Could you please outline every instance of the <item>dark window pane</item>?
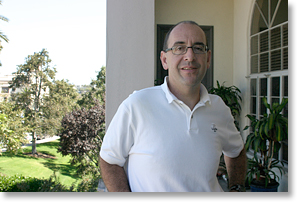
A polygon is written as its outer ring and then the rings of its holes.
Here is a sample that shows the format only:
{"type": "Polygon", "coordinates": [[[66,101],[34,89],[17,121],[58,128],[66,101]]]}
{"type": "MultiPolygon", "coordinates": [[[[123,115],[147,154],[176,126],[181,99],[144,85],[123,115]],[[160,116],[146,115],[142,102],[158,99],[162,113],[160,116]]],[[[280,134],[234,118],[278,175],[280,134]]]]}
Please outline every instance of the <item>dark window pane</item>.
{"type": "Polygon", "coordinates": [[[280,77],[272,77],[271,80],[271,96],[280,96],[280,77]]]}
{"type": "Polygon", "coordinates": [[[284,94],[283,92],[284,96],[286,96],[287,98],[288,94],[288,76],[284,76],[284,80],[282,81],[284,81],[283,86],[284,90],[284,94]]]}
{"type": "Polygon", "coordinates": [[[270,12],[271,10],[270,14],[271,18],[272,18],[277,7],[277,4],[279,0],[271,0],[270,5],[270,12]]]}
{"type": "Polygon", "coordinates": [[[257,92],[256,93],[257,84],[257,80],[255,79],[251,79],[251,95],[256,96],[257,92]]]}
{"type": "Polygon", "coordinates": [[[251,114],[256,114],[256,109],[257,109],[256,105],[257,101],[256,102],[256,97],[251,97],[251,111],[250,109],[251,114]]]}
{"type": "Polygon", "coordinates": [[[257,0],[257,4],[258,4],[260,8],[262,13],[268,23],[268,15],[269,17],[268,13],[269,15],[268,8],[268,0],[257,0]]]}
{"type": "Polygon", "coordinates": [[[283,111],[283,115],[288,118],[288,103],[287,103],[284,108],[283,111]]]}
{"type": "Polygon", "coordinates": [[[255,4],[254,9],[254,11],[253,16],[251,28],[251,35],[255,34],[264,30],[268,29],[266,24],[262,16],[261,15],[259,10],[255,4]]]}
{"type": "Polygon", "coordinates": [[[267,78],[264,78],[260,79],[260,95],[263,96],[267,96],[267,78]]]}
{"type": "Polygon", "coordinates": [[[266,107],[263,102],[263,100],[261,97],[259,100],[260,111],[260,115],[264,115],[263,114],[267,113],[266,108],[266,107]]]}
{"type": "Polygon", "coordinates": [[[273,19],[273,26],[280,24],[284,22],[288,21],[288,0],[281,0],[281,2],[278,9],[277,13],[275,17],[275,19],[273,19]]]}

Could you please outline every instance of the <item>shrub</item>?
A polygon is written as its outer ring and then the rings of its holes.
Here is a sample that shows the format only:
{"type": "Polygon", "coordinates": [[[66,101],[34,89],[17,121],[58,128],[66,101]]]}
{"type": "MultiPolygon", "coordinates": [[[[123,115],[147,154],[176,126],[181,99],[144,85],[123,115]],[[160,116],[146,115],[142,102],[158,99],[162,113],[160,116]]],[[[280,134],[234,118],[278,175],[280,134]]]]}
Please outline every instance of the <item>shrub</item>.
{"type": "Polygon", "coordinates": [[[95,175],[99,175],[99,164],[98,157],[100,150],[101,145],[105,130],[105,110],[104,105],[102,105],[97,101],[95,105],[89,109],[82,108],[82,109],[74,111],[65,115],[61,122],[62,130],[60,134],[60,142],[58,150],[63,156],[70,155],[72,156],[71,164],[76,166],[78,174],[81,175],[91,173],[95,175]]]}
{"type": "Polygon", "coordinates": [[[52,176],[48,179],[40,179],[32,177],[27,177],[20,175],[9,176],[5,176],[0,174],[0,192],[71,192],[74,190],[73,185],[69,188],[63,185],[58,181],[56,176],[54,175],[52,176]]]}
{"type": "Polygon", "coordinates": [[[97,192],[98,185],[100,177],[96,178],[95,178],[91,176],[83,178],[83,180],[78,184],[77,188],[77,192],[97,192]]]}

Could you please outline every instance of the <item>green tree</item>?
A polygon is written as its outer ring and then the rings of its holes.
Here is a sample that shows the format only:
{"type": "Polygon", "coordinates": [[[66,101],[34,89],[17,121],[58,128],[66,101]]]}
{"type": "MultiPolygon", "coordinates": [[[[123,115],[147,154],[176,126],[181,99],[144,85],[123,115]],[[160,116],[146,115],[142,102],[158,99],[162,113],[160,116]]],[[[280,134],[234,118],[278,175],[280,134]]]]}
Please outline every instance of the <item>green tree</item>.
{"type": "MultiPolygon", "coordinates": [[[[14,110],[14,105],[12,102],[6,101],[2,101],[4,102],[0,102],[0,148],[5,147],[6,147],[7,151],[8,152],[13,153],[17,153],[17,151],[21,148],[22,144],[29,142],[26,138],[26,132],[30,131],[30,128],[24,124],[25,120],[25,119],[22,115],[22,111],[20,110],[14,110]]],[[[0,153],[1,155],[1,150],[0,153]]]]}
{"type": "Polygon", "coordinates": [[[78,100],[78,103],[80,106],[88,109],[95,105],[98,101],[99,102],[102,104],[104,104],[105,100],[105,85],[106,67],[104,66],[102,66],[100,71],[98,73],[96,79],[91,81],[90,86],[92,87],[91,90],[83,94],[80,100],[78,100]]]}
{"type": "Polygon", "coordinates": [[[37,133],[39,134],[43,133],[42,124],[44,120],[44,113],[42,112],[43,108],[42,107],[44,98],[48,93],[49,88],[51,85],[56,73],[56,69],[50,66],[51,60],[49,57],[48,52],[43,48],[42,51],[34,54],[35,55],[30,55],[26,58],[26,62],[22,65],[18,65],[17,72],[12,73],[16,75],[12,80],[10,84],[10,88],[19,88],[21,91],[12,95],[12,99],[16,102],[16,106],[24,111],[24,115],[26,119],[27,125],[32,128],[32,154],[36,154],[36,143],[37,133]]]}
{"type": "Polygon", "coordinates": [[[68,83],[68,81],[62,80],[55,80],[50,87],[49,95],[44,98],[44,104],[42,107],[44,115],[44,121],[41,126],[48,135],[56,135],[60,132],[61,128],[61,122],[63,117],[68,113],[80,107],[77,103],[79,96],[74,86],[74,85],[68,83]]]}
{"type": "Polygon", "coordinates": [[[99,162],[98,157],[102,141],[105,131],[105,67],[102,67],[97,75],[97,79],[92,81],[90,85],[93,88],[82,95],[81,99],[78,102],[81,108],[65,115],[62,121],[62,125],[63,129],[60,134],[60,146],[58,151],[65,155],[71,154],[72,158],[72,164],[76,165],[78,169],[77,172],[83,176],[88,174],[97,178],[99,175],[99,162]]]}

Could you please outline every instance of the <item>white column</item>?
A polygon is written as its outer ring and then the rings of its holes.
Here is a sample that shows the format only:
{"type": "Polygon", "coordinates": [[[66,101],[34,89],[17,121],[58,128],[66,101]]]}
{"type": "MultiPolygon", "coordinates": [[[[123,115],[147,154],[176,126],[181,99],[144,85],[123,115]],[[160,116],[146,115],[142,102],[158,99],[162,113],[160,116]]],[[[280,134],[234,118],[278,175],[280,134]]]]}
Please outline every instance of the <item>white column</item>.
{"type": "Polygon", "coordinates": [[[107,45],[106,76],[106,126],[108,126],[120,103],[132,93],[133,91],[152,86],[154,85],[155,59],[155,37],[154,0],[107,0],[107,37],[106,41],[107,45]]]}

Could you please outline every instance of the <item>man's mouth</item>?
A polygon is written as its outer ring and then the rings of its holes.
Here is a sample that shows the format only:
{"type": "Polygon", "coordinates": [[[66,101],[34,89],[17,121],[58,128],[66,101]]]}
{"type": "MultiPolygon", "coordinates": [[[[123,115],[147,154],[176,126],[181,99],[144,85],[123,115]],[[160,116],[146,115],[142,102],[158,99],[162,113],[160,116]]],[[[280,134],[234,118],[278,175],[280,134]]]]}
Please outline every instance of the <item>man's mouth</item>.
{"type": "Polygon", "coordinates": [[[198,68],[195,67],[184,67],[180,69],[184,70],[193,70],[198,68]]]}
{"type": "Polygon", "coordinates": [[[182,68],[182,70],[190,70],[195,69],[197,68],[182,68]]]}

